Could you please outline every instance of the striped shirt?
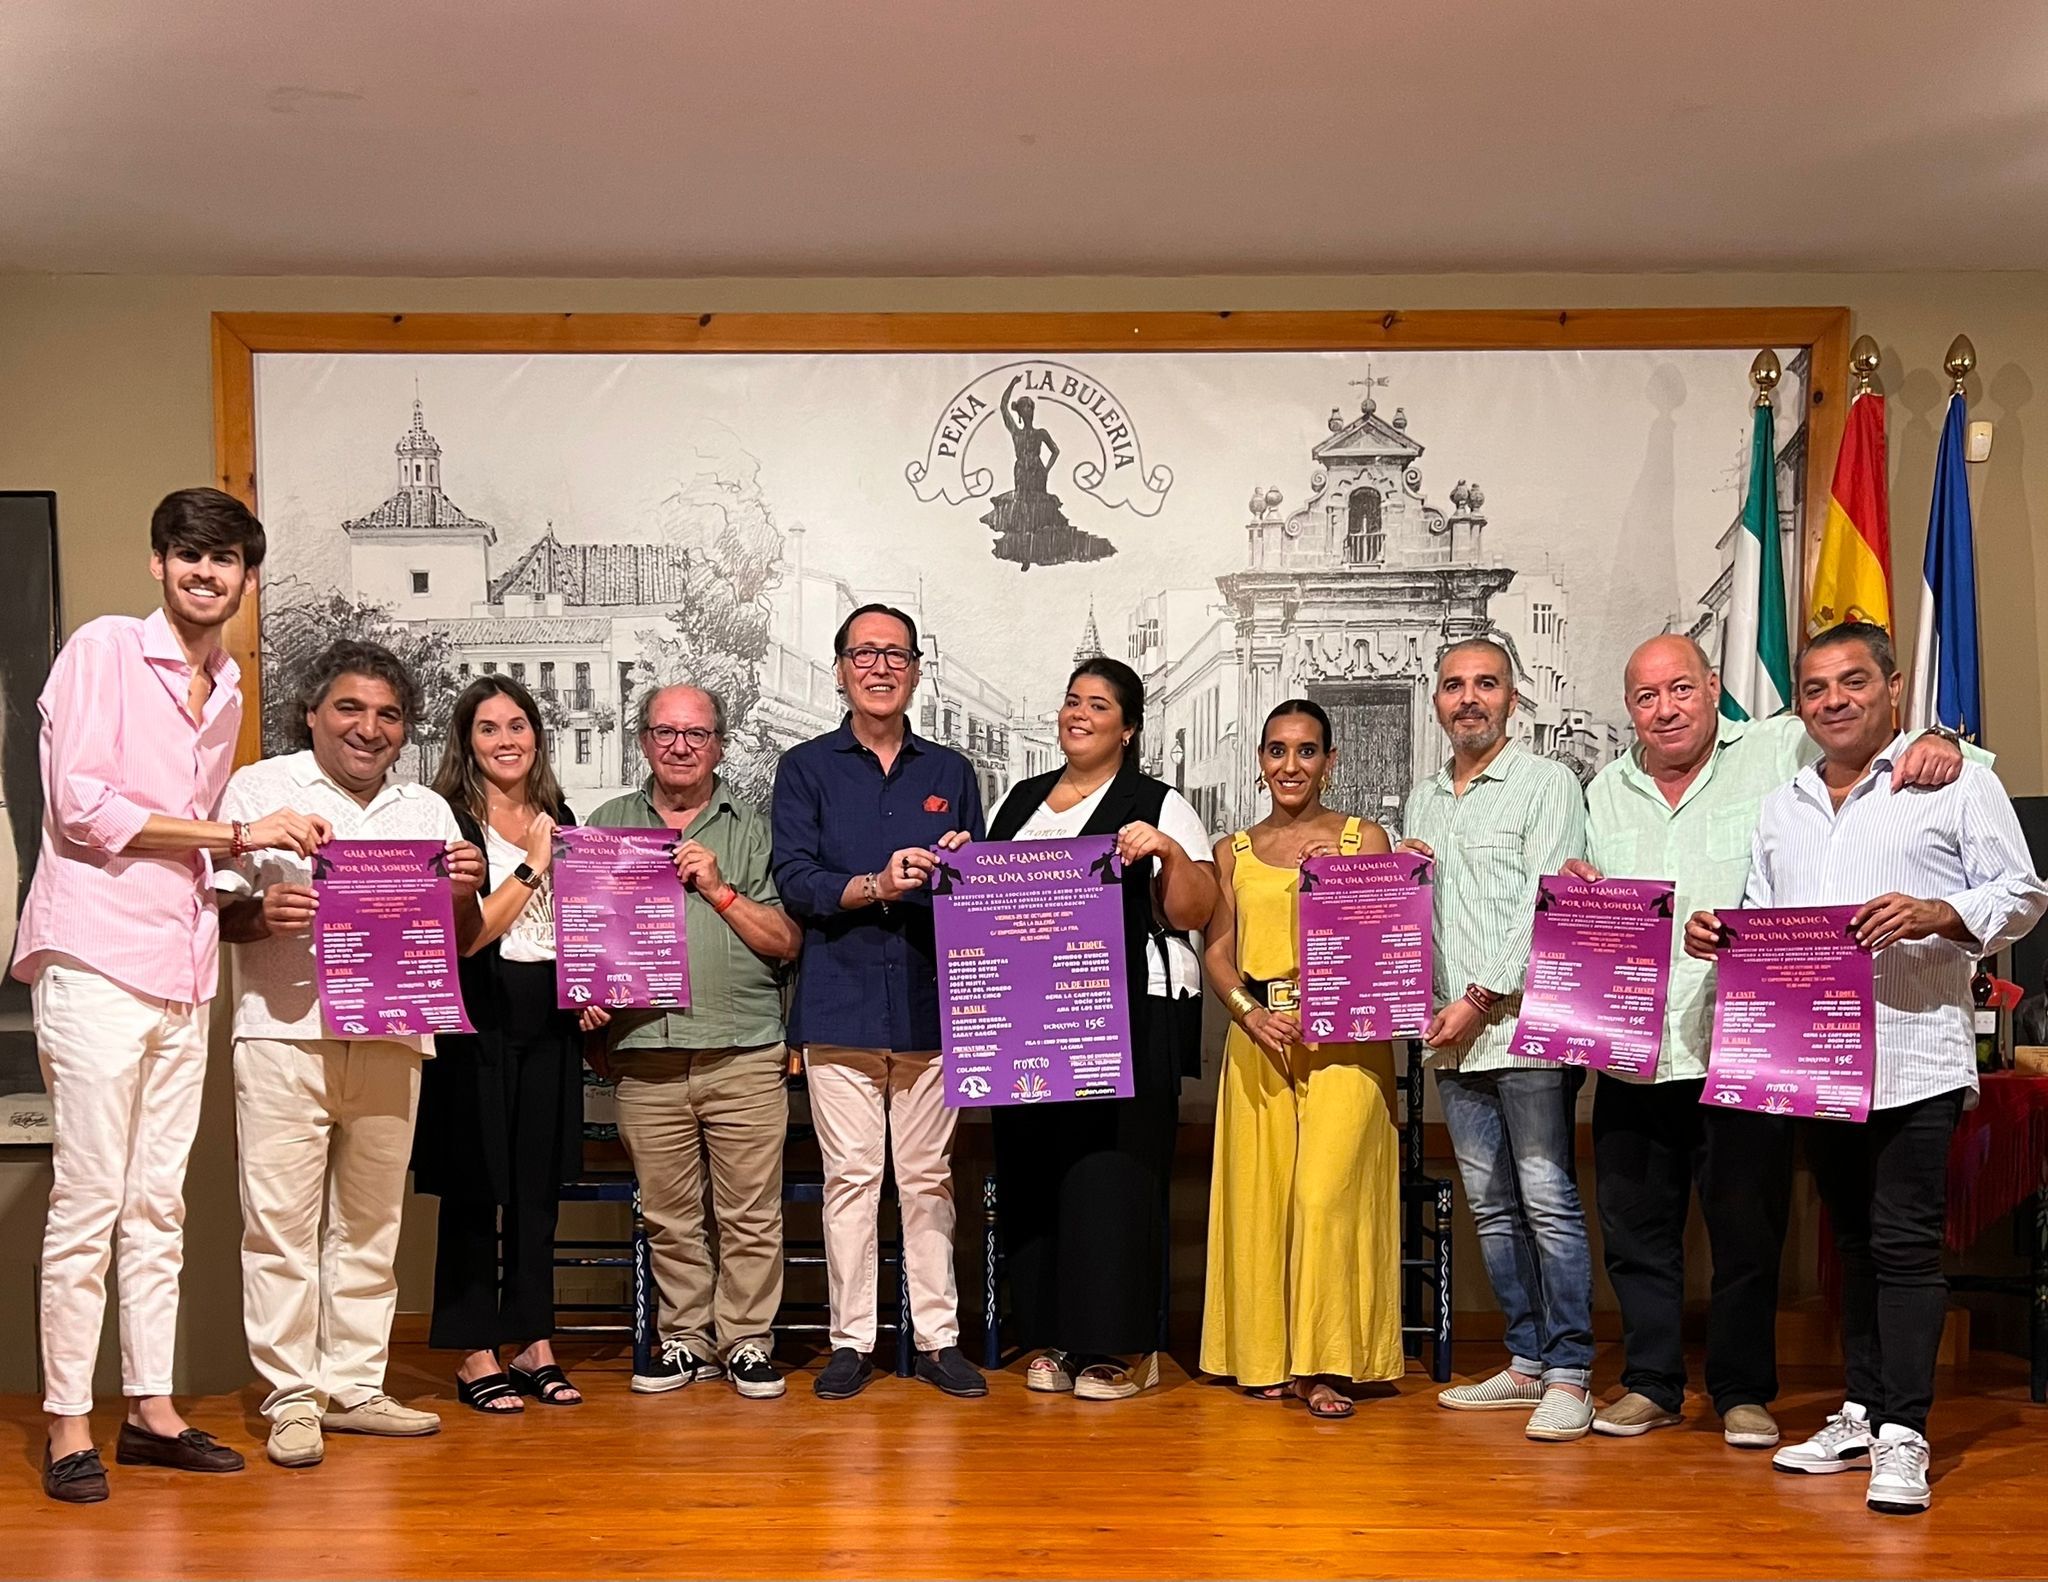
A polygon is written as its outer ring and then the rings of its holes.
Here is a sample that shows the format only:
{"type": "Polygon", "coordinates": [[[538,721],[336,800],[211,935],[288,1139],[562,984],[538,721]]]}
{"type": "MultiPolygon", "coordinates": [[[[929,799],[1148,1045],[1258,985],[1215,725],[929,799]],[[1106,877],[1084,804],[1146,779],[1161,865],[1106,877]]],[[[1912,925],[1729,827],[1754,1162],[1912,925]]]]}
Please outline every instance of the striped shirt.
{"type": "Polygon", "coordinates": [[[44,811],[37,867],[22,914],[12,973],[27,982],[50,960],[70,961],[148,998],[195,1004],[212,999],[218,977],[218,917],[210,884],[211,860],[203,850],[136,852],[129,847],[153,813],[188,820],[213,820],[229,779],[242,713],[238,666],[222,649],[209,658],[212,689],[196,721],[186,712],[192,669],[162,610],[142,619],[103,616],[80,627],[63,646],[39,700],[44,811]]]}
{"type": "Polygon", "coordinates": [[[1816,764],[1764,800],[1744,900],[1747,906],[1858,905],[1891,891],[1952,905],[1976,942],[1973,946],[1937,938],[1891,944],[1875,958],[1876,1076],[1873,1109],[1895,1108],[1977,1083],[1971,989],[1975,963],[2023,937],[2048,909],[2048,886],[2036,875],[2015,811],[1995,773],[1967,761],[1958,780],[1944,788],[1891,790],[1891,771],[1910,739],[1901,734],[1882,752],[1836,810],[1816,764]]]}
{"type": "Polygon", "coordinates": [[[1509,1055],[1529,954],[1538,881],[1584,853],[1585,803],[1577,777],[1561,762],[1531,755],[1511,742],[1457,794],[1448,764],[1411,790],[1401,824],[1405,836],[1429,844],[1435,856],[1434,909],[1435,999],[1440,1006],[1458,998],[1474,983],[1503,997],[1468,1046],[1435,1054],[1437,1063],[1466,1072],[1517,1069],[1552,1070],[1554,1063],[1509,1055]]]}

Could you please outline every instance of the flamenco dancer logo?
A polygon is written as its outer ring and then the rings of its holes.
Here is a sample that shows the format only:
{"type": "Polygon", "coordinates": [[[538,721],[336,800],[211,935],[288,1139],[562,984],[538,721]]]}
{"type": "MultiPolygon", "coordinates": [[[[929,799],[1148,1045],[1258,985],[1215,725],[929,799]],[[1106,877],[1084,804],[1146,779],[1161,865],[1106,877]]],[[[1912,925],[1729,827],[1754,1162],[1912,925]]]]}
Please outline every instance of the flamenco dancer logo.
{"type": "Polygon", "coordinates": [[[957,506],[986,499],[990,508],[978,518],[994,536],[991,553],[1022,568],[1104,559],[1117,552],[1110,538],[1069,521],[1061,497],[1048,487],[1055,477],[1069,478],[1082,493],[1110,510],[1125,509],[1149,518],[1159,511],[1174,479],[1168,467],[1145,462],[1135,425],[1127,409],[1101,381],[1068,364],[1035,359],[1002,365],[979,376],[952,399],[936,421],[924,458],[906,466],[906,478],[919,500],[957,506]],[[977,454],[982,465],[969,468],[969,451],[991,419],[999,419],[1010,441],[1012,488],[990,498],[998,477],[987,463],[1000,457],[991,442],[977,454]],[[1064,450],[1054,430],[1069,441],[1064,450]]]}

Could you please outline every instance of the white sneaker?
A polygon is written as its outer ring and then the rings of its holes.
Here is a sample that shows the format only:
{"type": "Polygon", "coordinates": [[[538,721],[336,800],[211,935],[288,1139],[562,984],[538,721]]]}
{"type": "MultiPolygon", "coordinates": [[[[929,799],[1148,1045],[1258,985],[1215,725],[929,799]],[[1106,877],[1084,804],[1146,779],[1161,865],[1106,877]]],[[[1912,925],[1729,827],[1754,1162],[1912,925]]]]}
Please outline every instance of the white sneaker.
{"type": "Polygon", "coordinates": [[[1592,1427],[1595,1411],[1589,1396],[1561,1386],[1551,1386],[1543,1391],[1539,1404],[1526,1425],[1525,1434],[1531,1440],[1547,1442],[1567,1442],[1583,1438],[1592,1427]]]}
{"type": "Polygon", "coordinates": [[[1890,1422],[1881,1427],[1870,1448],[1870,1476],[1865,1501],[1872,1510],[1892,1515],[1916,1515],[1926,1510],[1931,1500],[1928,1479],[1930,1447],[1923,1435],[1890,1422]]]}
{"type": "Polygon", "coordinates": [[[1540,1380],[1520,1381],[1506,1368],[1491,1377],[1471,1384],[1449,1387],[1439,1392],[1435,1400],[1440,1407],[1455,1410],[1510,1410],[1535,1408],[1541,1404],[1545,1393],[1540,1380]]]}
{"type": "Polygon", "coordinates": [[[1780,1471],[1820,1475],[1839,1473],[1868,1463],[1874,1441],[1866,1410],[1850,1401],[1838,1412],[1830,1416],[1820,1430],[1806,1441],[1784,1447],[1773,1454],[1772,1463],[1780,1471]]]}

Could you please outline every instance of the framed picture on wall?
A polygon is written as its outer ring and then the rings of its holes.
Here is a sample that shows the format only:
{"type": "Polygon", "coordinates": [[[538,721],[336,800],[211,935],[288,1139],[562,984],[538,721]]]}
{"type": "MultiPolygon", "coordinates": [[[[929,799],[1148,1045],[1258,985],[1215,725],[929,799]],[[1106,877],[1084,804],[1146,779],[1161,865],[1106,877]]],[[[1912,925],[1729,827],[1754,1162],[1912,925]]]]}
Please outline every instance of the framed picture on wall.
{"type": "MultiPolygon", "coordinates": [[[[21,906],[33,873],[43,815],[37,701],[51,669],[61,632],[58,581],[56,497],[48,491],[0,491],[0,601],[0,958],[11,962],[21,906]]],[[[27,985],[0,976],[0,1144],[49,1144],[52,1118],[37,1059],[27,985]]]]}
{"type": "Polygon", "coordinates": [[[990,807],[1012,782],[1060,762],[1055,718],[1072,666],[1097,653],[1128,661],[1146,685],[1142,768],[1183,793],[1216,837],[1264,815],[1252,745],[1267,709],[1292,695],[1326,707],[1342,744],[1331,801],[1397,829],[1406,793],[1444,753],[1429,694],[1437,654],[1461,636],[1495,637],[1516,664],[1516,739],[1587,779],[1630,741],[1620,671],[1642,638],[1679,631],[1719,654],[1745,493],[1759,350],[1778,355],[1774,481],[1787,588],[1798,597],[1846,412],[1848,312],[1823,309],[969,315],[215,315],[216,482],[257,509],[271,540],[261,587],[228,632],[245,684],[243,759],[289,749],[309,660],[337,637],[369,638],[392,648],[422,683],[423,717],[397,773],[430,780],[456,694],[478,676],[502,672],[534,691],[564,792],[581,813],[645,776],[632,718],[647,689],[683,679],[721,692],[729,719],[721,774],[740,794],[765,802],[781,750],[839,724],[832,634],[858,604],[885,601],[917,617],[925,653],[910,725],[970,759],[990,807]]]}

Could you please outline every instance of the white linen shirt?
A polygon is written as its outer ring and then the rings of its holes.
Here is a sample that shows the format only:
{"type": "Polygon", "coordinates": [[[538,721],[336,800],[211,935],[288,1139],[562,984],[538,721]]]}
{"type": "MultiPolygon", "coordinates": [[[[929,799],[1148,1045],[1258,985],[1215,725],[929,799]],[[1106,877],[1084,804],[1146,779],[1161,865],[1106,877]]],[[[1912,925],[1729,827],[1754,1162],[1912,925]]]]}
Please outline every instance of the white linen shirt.
{"type": "MultiPolygon", "coordinates": [[[[310,750],[246,765],[229,780],[219,816],[224,821],[252,821],[281,806],[328,821],[337,839],[460,841],[461,831],[447,802],[426,786],[389,782],[366,807],[327,776],[310,750]]],[[[321,1040],[332,1036],[323,1025],[317,991],[312,934],[280,935],[232,946],[235,988],[234,1039],[321,1040]]],[[[225,894],[258,895],[275,883],[311,884],[311,863],[288,849],[269,848],[251,852],[231,865],[223,862],[212,875],[215,888],[225,894]]],[[[432,1035],[386,1040],[432,1055],[432,1035]]]]}
{"type": "Polygon", "coordinates": [[[1876,1066],[1873,1109],[1895,1108],[1960,1088],[1978,1088],[1971,990],[1974,964],[2025,935],[2048,909],[2048,886],[2037,876],[2012,803],[1993,771],[1966,761],[1957,780],[1945,788],[1892,790],[1891,770],[1910,739],[1901,734],[1878,757],[1836,810],[1816,763],[1764,799],[1743,904],[1754,907],[1859,905],[1889,891],[1948,902],[1977,942],[1972,946],[1941,938],[1891,944],[1875,956],[1876,1066]]]}
{"type": "MultiPolygon", "coordinates": [[[[1184,935],[1170,929],[1163,935],[1166,960],[1147,942],[1147,993],[1162,998],[1199,997],[1202,991],[1199,957],[1184,935]]],[[[1156,827],[1193,861],[1214,864],[1208,831],[1194,808],[1180,793],[1167,789],[1156,827]]],[[[1042,802],[1013,838],[1022,841],[1076,839],[1108,790],[1110,782],[1105,783],[1066,811],[1056,813],[1042,802]]]]}

